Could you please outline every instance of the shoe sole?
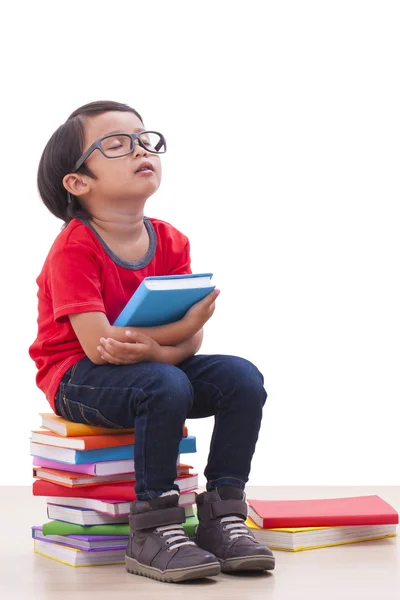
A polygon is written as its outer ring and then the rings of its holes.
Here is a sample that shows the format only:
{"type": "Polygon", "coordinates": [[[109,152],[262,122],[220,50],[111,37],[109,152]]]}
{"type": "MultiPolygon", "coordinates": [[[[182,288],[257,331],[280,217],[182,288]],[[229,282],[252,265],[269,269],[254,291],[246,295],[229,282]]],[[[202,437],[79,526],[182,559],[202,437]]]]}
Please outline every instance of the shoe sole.
{"type": "Polygon", "coordinates": [[[257,555],[253,556],[236,557],[224,560],[220,560],[221,568],[221,572],[227,573],[237,571],[267,571],[275,569],[275,557],[263,555],[257,555]]]}
{"type": "Polygon", "coordinates": [[[199,579],[218,575],[221,571],[221,566],[219,562],[215,562],[202,565],[197,565],[179,569],[170,569],[163,571],[140,563],[131,557],[125,556],[126,570],[130,573],[146,577],[163,582],[173,583],[185,581],[193,579],[199,579]]]}

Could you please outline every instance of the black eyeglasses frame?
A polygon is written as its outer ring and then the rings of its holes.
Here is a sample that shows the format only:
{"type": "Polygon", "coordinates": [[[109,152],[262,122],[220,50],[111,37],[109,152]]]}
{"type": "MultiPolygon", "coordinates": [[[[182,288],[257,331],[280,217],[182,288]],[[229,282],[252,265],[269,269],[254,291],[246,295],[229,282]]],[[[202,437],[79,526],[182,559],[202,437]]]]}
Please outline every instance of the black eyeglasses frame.
{"type": "Polygon", "coordinates": [[[72,172],[76,172],[93,152],[97,149],[108,159],[114,159],[123,157],[133,153],[135,148],[135,140],[137,140],[139,145],[147,151],[153,154],[162,154],[166,152],[167,147],[165,137],[159,132],[151,130],[146,130],[133,134],[122,132],[109,134],[98,139],[85,151],[75,164],[72,172]],[[109,137],[122,136],[122,135],[130,138],[131,142],[131,147],[130,151],[121,155],[111,157],[107,156],[101,145],[101,142],[109,137]],[[145,134],[156,134],[160,136],[160,143],[159,147],[164,147],[164,150],[155,152],[150,150],[139,137],[145,134]]]}

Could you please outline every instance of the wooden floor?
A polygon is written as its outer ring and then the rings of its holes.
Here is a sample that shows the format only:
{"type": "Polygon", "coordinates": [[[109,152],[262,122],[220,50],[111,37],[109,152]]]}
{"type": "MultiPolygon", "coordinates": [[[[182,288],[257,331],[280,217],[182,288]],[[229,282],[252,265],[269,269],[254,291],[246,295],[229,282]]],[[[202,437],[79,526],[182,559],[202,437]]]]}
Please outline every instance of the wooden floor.
{"type": "MultiPolygon", "coordinates": [[[[25,598],[31,600],[67,599],[80,600],[121,600],[169,598],[191,600],[203,599],[205,594],[211,599],[248,600],[292,600],[340,600],[400,600],[400,545],[397,538],[296,553],[275,552],[277,565],[273,574],[235,575],[221,575],[213,579],[177,584],[167,584],[128,574],[122,566],[92,567],[74,569],[33,553],[30,527],[34,524],[41,524],[46,521],[45,502],[44,498],[33,498],[29,487],[0,487],[1,526],[2,540],[0,550],[0,584],[1,596],[6,599],[25,598]]],[[[278,499],[332,497],[378,493],[400,512],[400,487],[340,488],[326,487],[322,488],[256,487],[247,489],[247,497],[278,499]]]]}

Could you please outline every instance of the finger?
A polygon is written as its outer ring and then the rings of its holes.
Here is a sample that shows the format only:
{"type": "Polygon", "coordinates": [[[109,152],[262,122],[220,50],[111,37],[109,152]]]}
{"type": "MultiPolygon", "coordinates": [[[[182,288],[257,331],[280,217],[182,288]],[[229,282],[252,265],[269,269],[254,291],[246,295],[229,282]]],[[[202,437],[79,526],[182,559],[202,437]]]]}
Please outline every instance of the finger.
{"type": "Polygon", "coordinates": [[[106,351],[103,348],[100,353],[101,358],[107,362],[115,365],[119,364],[119,362],[116,358],[111,355],[106,351]]]}
{"type": "Polygon", "coordinates": [[[109,353],[114,355],[122,353],[125,353],[131,349],[131,344],[117,341],[112,338],[101,338],[100,340],[101,344],[109,353]]]}
{"type": "MultiPolygon", "coordinates": [[[[112,364],[130,364],[136,361],[148,347],[140,343],[131,344],[133,343],[121,343],[114,340],[108,341],[104,339],[104,344],[97,346],[97,350],[102,354],[106,355],[106,357],[112,357],[116,362],[112,364]]],[[[105,359],[109,361],[109,358],[105,359]]]]}
{"type": "Polygon", "coordinates": [[[117,348],[113,347],[114,346],[105,340],[102,344],[100,348],[101,351],[106,352],[110,355],[114,356],[116,358],[119,353],[117,348]]]}
{"type": "Polygon", "coordinates": [[[220,294],[220,290],[218,289],[214,289],[211,293],[206,296],[204,300],[208,301],[205,303],[212,304],[220,294]]]}
{"type": "Polygon", "coordinates": [[[105,360],[111,364],[118,365],[122,365],[135,364],[141,361],[140,357],[130,356],[123,356],[117,357],[110,354],[106,351],[102,349],[101,357],[104,361],[105,360]]]}
{"type": "Polygon", "coordinates": [[[103,349],[100,354],[102,359],[105,360],[110,363],[115,365],[128,364],[129,362],[130,361],[122,357],[118,357],[114,356],[105,350],[103,349]]]}

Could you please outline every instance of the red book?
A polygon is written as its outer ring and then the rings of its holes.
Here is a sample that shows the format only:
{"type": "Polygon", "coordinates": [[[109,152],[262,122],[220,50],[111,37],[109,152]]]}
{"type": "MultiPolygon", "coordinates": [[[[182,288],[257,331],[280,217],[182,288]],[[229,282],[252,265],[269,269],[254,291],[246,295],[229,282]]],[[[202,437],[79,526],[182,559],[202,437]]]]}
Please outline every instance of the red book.
{"type": "Polygon", "coordinates": [[[53,496],[80,497],[96,499],[127,501],[131,501],[136,500],[136,496],[134,487],[135,481],[120,483],[112,483],[97,485],[93,485],[76,488],[71,488],[43,480],[34,480],[32,488],[33,496],[53,496]]]}
{"type": "Polygon", "coordinates": [[[307,500],[284,500],[280,501],[270,500],[255,500],[247,499],[249,506],[249,517],[260,527],[264,529],[277,528],[347,526],[391,524],[397,524],[399,520],[398,514],[394,508],[377,495],[357,497],[307,500]]]}
{"type": "MultiPolygon", "coordinates": [[[[33,482],[32,490],[34,496],[78,497],[107,500],[128,501],[136,500],[136,496],[134,487],[136,482],[133,480],[128,482],[116,483],[105,483],[105,484],[81,486],[76,488],[71,488],[41,479],[38,479],[33,482]]],[[[197,487],[197,474],[190,474],[186,473],[177,477],[175,481],[182,490],[188,489],[186,486],[189,485],[189,490],[197,487]]]]}

